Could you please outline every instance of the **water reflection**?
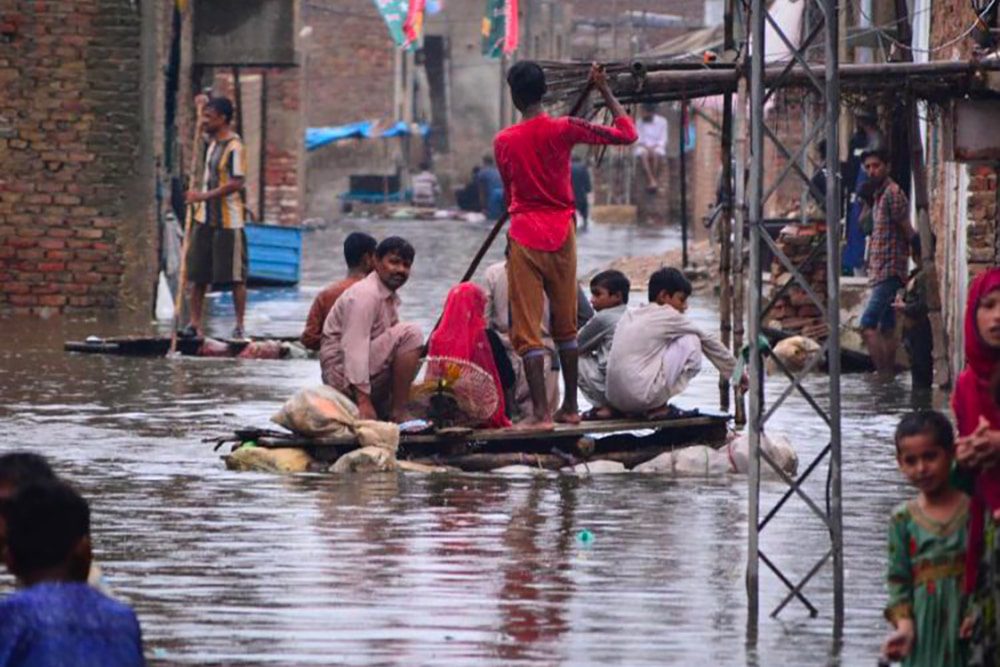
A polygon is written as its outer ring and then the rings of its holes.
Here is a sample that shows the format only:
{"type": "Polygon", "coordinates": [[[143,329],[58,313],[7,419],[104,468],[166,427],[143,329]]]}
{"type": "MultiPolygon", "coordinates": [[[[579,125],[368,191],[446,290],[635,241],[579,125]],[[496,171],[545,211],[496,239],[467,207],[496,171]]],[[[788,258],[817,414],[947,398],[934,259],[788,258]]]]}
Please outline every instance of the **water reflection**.
{"type": "MultiPolygon", "coordinates": [[[[134,332],[132,322],[96,320],[4,321],[7,343],[0,351],[0,450],[28,446],[42,451],[93,500],[96,550],[114,591],[137,608],[157,664],[326,665],[607,664],[820,665],[829,661],[831,580],[826,568],[805,590],[822,614],[815,621],[795,602],[776,621],[766,616],[786,592],[772,575],[762,573],[760,637],[756,650],[745,648],[746,489],[744,480],[683,480],[637,476],[512,478],[466,475],[283,478],[225,471],[204,439],[246,424],[265,425],[284,397],[319,378],[316,361],[163,360],[63,355],[63,339],[134,332]],[[583,527],[596,536],[589,546],[576,540],[583,527]]],[[[889,385],[865,376],[846,376],[843,381],[847,628],[841,664],[870,664],[884,630],[882,616],[885,521],[892,506],[909,493],[895,469],[891,437],[897,418],[913,401],[941,403],[942,396],[911,396],[907,381],[889,385]]],[[[413,278],[402,293],[404,315],[430,327],[449,286],[488,230],[454,222],[372,222],[350,223],[307,235],[303,285],[299,289],[251,293],[249,330],[295,335],[317,290],[341,274],[340,243],[354,229],[406,235],[418,249],[413,278]]],[[[794,578],[802,577],[827,547],[825,531],[800,500],[794,498],[763,534],[762,548],[794,578]]],[[[624,253],[646,254],[676,244],[676,235],[656,230],[593,227],[580,237],[581,272],[624,253]]],[[[827,443],[825,430],[801,397],[792,396],[771,425],[794,441],[804,463],[827,443]]],[[[684,407],[717,405],[717,374],[708,372],[696,379],[681,402],[684,407]]],[[[697,296],[690,312],[706,327],[717,326],[716,302],[697,296]]],[[[229,331],[231,308],[215,297],[210,325],[217,332],[229,331]]],[[[784,492],[781,483],[768,481],[761,496],[764,511],[784,492]]],[[[822,499],[826,480],[821,473],[804,485],[813,498],[822,499]]],[[[827,379],[816,375],[805,383],[820,399],[827,394],[827,379]]],[[[776,397],[784,385],[769,379],[767,396],[776,397]]],[[[485,263],[500,259],[499,245],[485,263]]]]}

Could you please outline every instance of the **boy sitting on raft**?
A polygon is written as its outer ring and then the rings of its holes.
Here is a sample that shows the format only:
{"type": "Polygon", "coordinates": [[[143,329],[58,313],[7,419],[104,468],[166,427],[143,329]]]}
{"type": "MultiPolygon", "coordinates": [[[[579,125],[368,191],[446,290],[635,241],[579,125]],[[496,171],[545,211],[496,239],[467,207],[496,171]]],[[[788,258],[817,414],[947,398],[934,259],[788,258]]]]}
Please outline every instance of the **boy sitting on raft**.
{"type": "Polygon", "coordinates": [[[553,420],[572,424],[580,421],[576,400],[578,384],[576,250],[574,225],[575,205],[570,176],[570,154],[575,144],[631,144],[638,138],[633,122],[611,92],[605,72],[595,65],[590,72],[590,83],[598,90],[614,116],[614,127],[595,125],[578,118],[550,118],[541,104],[547,89],[544,72],[537,63],[522,60],[511,67],[507,77],[513,103],[523,116],[520,122],[499,132],[494,141],[494,153],[503,182],[510,220],[511,249],[507,272],[511,298],[512,344],[524,361],[525,373],[531,396],[533,414],[517,427],[553,429],[553,420]],[[544,371],[545,350],[541,340],[543,297],[547,295],[551,303],[551,334],[558,348],[565,386],[563,405],[554,416],[546,395],[544,371]]]}
{"type": "Polygon", "coordinates": [[[672,411],[667,402],[686,388],[691,379],[700,372],[703,352],[724,376],[731,376],[736,364],[735,359],[716,336],[704,332],[684,315],[692,287],[687,278],[676,268],[662,268],[652,274],[648,284],[649,304],[623,313],[618,323],[607,363],[607,399],[611,407],[626,414],[643,416],[649,419],[661,419],[669,417],[672,411]]]}
{"type": "Polygon", "coordinates": [[[579,356],[579,388],[594,407],[584,415],[584,419],[610,419],[615,415],[608,403],[606,393],[607,364],[616,328],[621,317],[626,312],[630,289],[630,282],[622,272],[615,270],[606,270],[595,275],[590,282],[591,303],[597,314],[580,329],[577,337],[579,356]]]}

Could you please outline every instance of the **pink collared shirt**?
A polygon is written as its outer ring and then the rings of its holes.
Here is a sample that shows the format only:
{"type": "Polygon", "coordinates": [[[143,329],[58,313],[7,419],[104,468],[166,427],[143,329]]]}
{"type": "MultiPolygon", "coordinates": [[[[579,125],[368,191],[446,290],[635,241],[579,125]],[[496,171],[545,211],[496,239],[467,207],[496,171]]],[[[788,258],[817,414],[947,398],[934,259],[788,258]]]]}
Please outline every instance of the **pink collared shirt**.
{"type": "Polygon", "coordinates": [[[372,340],[388,330],[399,322],[398,309],[401,301],[398,295],[383,284],[375,271],[349,288],[338,299],[324,322],[320,358],[325,379],[329,379],[334,387],[344,391],[353,387],[367,394],[371,392],[370,348],[372,340]]]}

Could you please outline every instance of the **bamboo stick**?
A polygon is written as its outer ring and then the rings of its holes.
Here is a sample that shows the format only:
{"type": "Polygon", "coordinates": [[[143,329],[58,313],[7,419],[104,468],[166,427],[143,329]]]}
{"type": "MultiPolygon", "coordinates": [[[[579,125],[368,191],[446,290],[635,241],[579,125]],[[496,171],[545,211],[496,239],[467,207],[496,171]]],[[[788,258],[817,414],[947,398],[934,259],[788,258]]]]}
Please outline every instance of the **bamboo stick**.
{"type": "MultiPolygon", "coordinates": [[[[168,356],[175,355],[177,348],[178,331],[186,288],[187,276],[187,258],[192,230],[194,204],[186,204],[186,210],[184,236],[182,242],[177,288],[170,344],[168,356]]],[[[200,132],[201,117],[204,104],[199,96],[196,106],[194,122],[194,130],[191,151],[192,151],[187,181],[188,186],[186,190],[190,190],[195,181],[198,162],[200,132]]]]}
{"type": "MultiPolygon", "coordinates": [[[[906,89],[921,98],[932,98],[969,89],[973,77],[992,71],[1000,71],[1000,60],[978,61],[935,61],[923,63],[906,62],[847,64],[840,65],[841,89],[847,93],[868,93],[906,89]]],[[[639,101],[669,101],[736,92],[740,72],[737,65],[722,65],[700,69],[673,67],[668,69],[665,63],[662,70],[649,71],[643,76],[638,76],[620,66],[606,65],[614,93],[624,103],[639,101]]],[[[765,69],[765,86],[792,88],[811,85],[811,77],[822,79],[825,67],[818,63],[807,70],[799,65],[789,67],[773,65],[765,69]]],[[[567,85],[578,84],[583,73],[572,76],[567,74],[550,82],[548,102],[555,104],[565,103],[567,85]]]]}
{"type": "MultiPolygon", "coordinates": [[[[749,130],[747,107],[747,77],[741,77],[737,90],[733,135],[735,159],[735,193],[733,245],[732,249],[733,315],[733,350],[736,355],[741,354],[744,342],[745,321],[746,313],[745,296],[744,259],[743,255],[746,212],[746,180],[747,134],[749,130]]],[[[735,397],[734,422],[736,426],[745,426],[747,418],[743,394],[738,388],[735,397]]]]}

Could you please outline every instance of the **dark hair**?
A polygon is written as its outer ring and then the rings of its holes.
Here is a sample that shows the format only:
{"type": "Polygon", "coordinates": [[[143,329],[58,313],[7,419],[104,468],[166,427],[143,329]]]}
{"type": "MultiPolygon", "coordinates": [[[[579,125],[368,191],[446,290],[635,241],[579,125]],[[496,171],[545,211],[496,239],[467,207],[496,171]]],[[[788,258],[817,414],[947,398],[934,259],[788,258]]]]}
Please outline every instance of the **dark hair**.
{"type": "Polygon", "coordinates": [[[826,156],[826,138],[821,138],[816,144],[816,150],[818,154],[821,158],[825,160],[826,156]]]}
{"type": "Polygon", "coordinates": [[[889,159],[887,151],[881,148],[874,148],[863,151],[860,157],[862,164],[870,157],[875,157],[880,160],[884,164],[889,165],[889,159]]]}
{"type": "Polygon", "coordinates": [[[418,168],[421,171],[429,171],[431,168],[430,162],[426,160],[424,160],[419,163],[418,168]]]}
{"type": "Polygon", "coordinates": [[[518,110],[523,111],[527,108],[540,102],[547,91],[547,87],[544,72],[536,62],[526,60],[515,63],[508,72],[507,79],[511,92],[513,103],[518,110]]]}
{"type": "Polygon", "coordinates": [[[945,415],[935,410],[918,410],[904,415],[896,428],[894,440],[898,455],[901,439],[922,434],[928,434],[936,445],[950,453],[954,451],[955,443],[955,434],[951,423],[945,415]]]}
{"type": "Polygon", "coordinates": [[[233,103],[227,97],[212,97],[205,105],[206,109],[211,109],[224,117],[227,123],[231,123],[234,113],[233,103]]]}
{"type": "Polygon", "coordinates": [[[396,236],[392,236],[384,239],[379,243],[376,249],[376,256],[379,260],[389,254],[394,253],[404,260],[411,263],[414,259],[415,255],[415,250],[411,244],[403,238],[396,236]]]}
{"type": "Polygon", "coordinates": [[[346,237],[343,246],[345,259],[348,267],[353,268],[359,267],[365,255],[376,252],[377,243],[376,239],[370,235],[362,232],[353,232],[346,237]]]}
{"type": "Polygon", "coordinates": [[[87,501],[66,483],[57,480],[29,483],[17,493],[6,508],[5,515],[7,526],[7,546],[20,573],[33,572],[59,565],[64,562],[79,541],[90,533],[90,511],[87,501]]]}
{"type": "Polygon", "coordinates": [[[641,105],[642,110],[648,112],[655,112],[658,105],[654,102],[643,102],[641,105]]]}
{"type": "Polygon", "coordinates": [[[54,480],[56,476],[46,459],[40,455],[29,452],[13,452],[0,456],[0,483],[12,486],[16,490],[27,484],[38,481],[54,480]]]}
{"type": "Polygon", "coordinates": [[[648,299],[650,303],[654,303],[657,297],[661,292],[666,291],[668,295],[672,295],[681,292],[688,296],[692,293],[692,286],[690,282],[679,269],[671,267],[665,267],[656,271],[650,276],[648,284],[648,299]]]}
{"type": "Polygon", "coordinates": [[[616,270],[606,270],[595,275],[590,282],[590,286],[592,290],[599,287],[606,289],[611,294],[620,294],[622,298],[622,302],[627,304],[631,287],[630,282],[623,272],[616,270]]]}

